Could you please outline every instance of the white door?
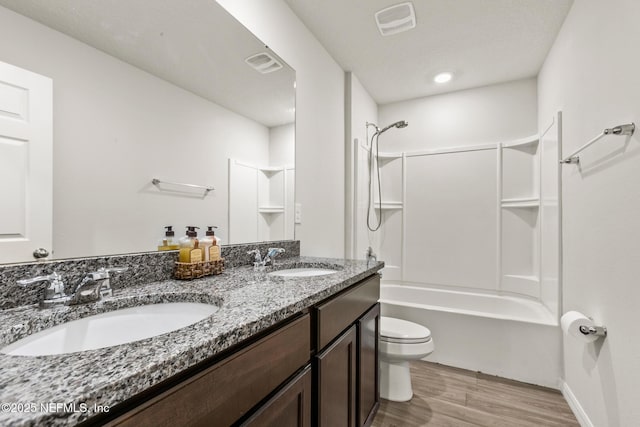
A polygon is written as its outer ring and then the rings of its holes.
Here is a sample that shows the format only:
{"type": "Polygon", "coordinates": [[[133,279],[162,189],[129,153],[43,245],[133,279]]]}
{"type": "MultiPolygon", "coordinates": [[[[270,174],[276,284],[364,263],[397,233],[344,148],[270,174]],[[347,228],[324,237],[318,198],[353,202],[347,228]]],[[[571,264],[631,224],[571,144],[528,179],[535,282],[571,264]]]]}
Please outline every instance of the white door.
{"type": "Polygon", "coordinates": [[[0,263],[16,262],[33,260],[32,252],[38,248],[44,248],[51,253],[52,247],[52,80],[48,78],[8,64],[0,62],[0,263]]]}

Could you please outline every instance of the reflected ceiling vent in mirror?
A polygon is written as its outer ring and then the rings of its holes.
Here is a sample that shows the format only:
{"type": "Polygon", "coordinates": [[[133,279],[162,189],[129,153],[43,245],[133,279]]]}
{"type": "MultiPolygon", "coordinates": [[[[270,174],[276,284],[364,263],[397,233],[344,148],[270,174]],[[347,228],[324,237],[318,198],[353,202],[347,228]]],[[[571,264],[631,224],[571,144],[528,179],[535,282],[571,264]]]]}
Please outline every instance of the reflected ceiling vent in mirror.
{"type": "Polygon", "coordinates": [[[376,22],[381,35],[386,36],[409,30],[416,26],[416,18],[412,2],[406,2],[386,8],[375,13],[376,22]]]}
{"type": "Polygon", "coordinates": [[[245,62],[261,73],[265,74],[273,72],[283,68],[282,64],[268,53],[263,52],[251,56],[245,59],[245,62]]]}

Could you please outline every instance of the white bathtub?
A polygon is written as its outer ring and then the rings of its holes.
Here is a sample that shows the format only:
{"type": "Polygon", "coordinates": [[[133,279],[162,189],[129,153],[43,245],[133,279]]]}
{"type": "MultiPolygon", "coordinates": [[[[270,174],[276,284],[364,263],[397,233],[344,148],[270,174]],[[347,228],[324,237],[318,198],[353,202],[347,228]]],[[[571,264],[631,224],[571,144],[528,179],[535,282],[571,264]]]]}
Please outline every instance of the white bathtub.
{"type": "Polygon", "coordinates": [[[380,298],[382,315],[400,318],[426,326],[431,330],[436,349],[426,360],[555,388],[559,385],[561,358],[561,335],[557,320],[540,302],[523,298],[430,288],[426,286],[382,281],[380,298]]]}

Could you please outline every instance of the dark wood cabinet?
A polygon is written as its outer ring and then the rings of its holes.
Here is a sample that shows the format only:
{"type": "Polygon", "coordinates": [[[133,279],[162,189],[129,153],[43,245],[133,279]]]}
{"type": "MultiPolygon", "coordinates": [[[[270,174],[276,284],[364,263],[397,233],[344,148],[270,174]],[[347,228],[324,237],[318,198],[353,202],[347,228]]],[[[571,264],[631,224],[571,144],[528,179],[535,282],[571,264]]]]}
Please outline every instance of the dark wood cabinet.
{"type": "Polygon", "coordinates": [[[318,427],[360,427],[370,425],[379,405],[378,376],[379,295],[380,275],[373,275],[359,282],[269,329],[230,350],[141,393],[113,408],[109,413],[93,417],[83,422],[83,426],[105,425],[110,427],[215,426],[318,427]]]}
{"type": "Polygon", "coordinates": [[[356,328],[354,324],[326,349],[316,356],[316,365],[318,386],[317,405],[318,427],[336,427],[345,426],[356,427],[357,357],[357,335],[356,328]]]}
{"type": "Polygon", "coordinates": [[[357,323],[358,341],[358,378],[359,378],[357,391],[358,411],[357,426],[370,426],[379,406],[379,370],[378,347],[380,308],[379,302],[371,308],[366,314],[359,319],[357,323]]]}
{"type": "Polygon", "coordinates": [[[240,425],[244,427],[262,427],[266,426],[283,427],[311,427],[311,417],[312,373],[311,366],[307,366],[304,370],[289,382],[279,391],[256,411],[253,415],[240,425]]]}
{"type": "Polygon", "coordinates": [[[316,337],[315,341],[318,352],[314,360],[316,371],[314,387],[318,396],[313,416],[319,427],[355,427],[370,425],[379,406],[378,359],[378,346],[380,310],[378,301],[379,297],[380,279],[379,275],[374,275],[315,307],[316,337]]]}

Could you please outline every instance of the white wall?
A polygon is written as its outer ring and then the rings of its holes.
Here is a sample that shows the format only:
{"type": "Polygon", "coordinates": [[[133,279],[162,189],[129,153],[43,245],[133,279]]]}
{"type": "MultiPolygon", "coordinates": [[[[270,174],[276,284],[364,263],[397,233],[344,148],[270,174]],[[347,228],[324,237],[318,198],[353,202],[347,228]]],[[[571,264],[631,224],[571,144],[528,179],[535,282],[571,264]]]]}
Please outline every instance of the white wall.
{"type": "MultiPolygon", "coordinates": [[[[54,87],[54,248],[56,257],[66,257],[153,250],[166,225],[174,225],[178,235],[184,235],[184,225],[227,225],[227,157],[236,157],[256,162],[268,158],[269,130],[263,126],[161,80],[77,41],[3,8],[0,8],[0,26],[9,37],[0,37],[0,60],[52,78],[54,87]],[[149,183],[155,177],[165,180],[215,186],[217,190],[204,199],[160,192],[149,183]]],[[[219,232],[225,238],[225,229],[219,232]]]]}
{"type": "Polygon", "coordinates": [[[344,255],[344,231],[345,227],[344,178],[344,72],[311,33],[282,0],[218,0],[218,2],[289,64],[296,72],[296,201],[302,205],[302,223],[296,226],[295,237],[301,241],[301,253],[305,255],[340,257],[344,255]]]}
{"type": "Polygon", "coordinates": [[[291,123],[270,128],[269,131],[269,165],[274,166],[295,165],[295,123],[291,123]]]}
{"type": "Polygon", "coordinates": [[[378,107],[373,99],[362,85],[357,76],[352,73],[346,73],[346,101],[347,129],[345,154],[347,158],[346,185],[346,203],[347,207],[346,214],[347,227],[346,250],[347,256],[356,259],[363,259],[368,246],[375,246],[375,235],[367,231],[366,219],[368,170],[367,166],[367,151],[361,147],[368,146],[367,136],[371,136],[375,130],[371,126],[367,132],[366,122],[377,123],[378,113],[378,107]]]}
{"type": "MultiPolygon", "coordinates": [[[[566,383],[594,426],[640,426],[640,341],[637,334],[638,322],[636,314],[640,300],[640,229],[638,218],[640,206],[640,138],[637,132],[634,138],[608,137],[587,150],[580,158],[582,166],[568,165],[563,166],[563,305],[564,310],[579,310],[608,327],[609,335],[605,340],[585,345],[567,336],[564,343],[564,366],[566,383]]],[[[636,47],[640,34],[637,18],[640,14],[640,3],[636,0],[613,0],[605,2],[584,0],[575,2],[539,76],[539,91],[540,121],[561,109],[564,117],[563,151],[566,155],[600,133],[603,128],[633,121],[640,122],[640,62],[636,47]]]]}
{"type": "Polygon", "coordinates": [[[381,151],[414,151],[428,149],[453,147],[497,142],[516,139],[532,135],[537,132],[537,87],[535,78],[516,81],[394,103],[379,106],[379,126],[383,127],[399,120],[407,120],[409,124],[407,128],[390,130],[381,137],[381,151]]]}

